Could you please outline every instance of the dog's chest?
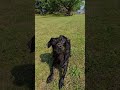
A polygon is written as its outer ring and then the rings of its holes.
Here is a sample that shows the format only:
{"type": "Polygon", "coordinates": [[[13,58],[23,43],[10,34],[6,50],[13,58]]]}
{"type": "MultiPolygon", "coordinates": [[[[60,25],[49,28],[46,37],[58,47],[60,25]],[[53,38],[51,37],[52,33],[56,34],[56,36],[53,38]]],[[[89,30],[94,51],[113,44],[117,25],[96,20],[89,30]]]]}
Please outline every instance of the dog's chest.
{"type": "Polygon", "coordinates": [[[60,55],[56,55],[54,58],[54,62],[58,64],[60,64],[60,62],[64,61],[64,54],[58,54],[60,55]]]}

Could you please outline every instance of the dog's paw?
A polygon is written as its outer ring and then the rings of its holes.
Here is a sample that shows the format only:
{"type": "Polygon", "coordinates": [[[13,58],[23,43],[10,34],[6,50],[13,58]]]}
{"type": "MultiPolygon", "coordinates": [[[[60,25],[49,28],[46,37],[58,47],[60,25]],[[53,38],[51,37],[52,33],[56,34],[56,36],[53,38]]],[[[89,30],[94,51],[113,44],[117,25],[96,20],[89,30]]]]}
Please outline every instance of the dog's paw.
{"type": "Polygon", "coordinates": [[[47,81],[45,82],[49,83],[53,80],[53,76],[50,75],[47,79],[47,81]]]}

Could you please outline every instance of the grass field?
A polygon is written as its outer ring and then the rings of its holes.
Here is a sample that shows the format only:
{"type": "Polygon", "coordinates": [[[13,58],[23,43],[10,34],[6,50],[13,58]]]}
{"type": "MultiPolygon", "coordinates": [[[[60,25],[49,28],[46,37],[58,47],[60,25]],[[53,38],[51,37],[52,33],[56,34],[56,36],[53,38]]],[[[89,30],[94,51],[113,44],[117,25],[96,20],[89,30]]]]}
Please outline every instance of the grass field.
{"type": "Polygon", "coordinates": [[[81,15],[76,15],[68,17],[46,16],[42,16],[36,15],[35,18],[35,41],[35,50],[36,48],[35,55],[35,84],[36,90],[58,90],[59,73],[57,69],[55,71],[54,77],[53,81],[49,84],[46,83],[46,80],[49,74],[49,66],[51,58],[51,47],[49,50],[46,45],[48,41],[49,41],[51,37],[57,37],[60,35],[64,35],[70,39],[71,41],[71,52],[72,56],[69,61],[68,70],[65,79],[65,85],[63,88],[63,90],[84,90],[85,88],[85,73],[84,75],[85,67],[84,65],[85,61],[85,23],[85,15],[83,14],[81,15]]]}

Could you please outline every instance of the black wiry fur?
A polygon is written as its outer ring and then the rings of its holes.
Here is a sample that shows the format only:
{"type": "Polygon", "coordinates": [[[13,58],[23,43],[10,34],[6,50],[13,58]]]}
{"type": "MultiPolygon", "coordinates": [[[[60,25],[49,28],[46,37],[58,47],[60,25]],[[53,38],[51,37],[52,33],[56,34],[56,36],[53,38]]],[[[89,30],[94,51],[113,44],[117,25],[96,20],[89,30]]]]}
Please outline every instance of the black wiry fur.
{"type": "Polygon", "coordinates": [[[67,70],[69,59],[70,55],[71,57],[70,53],[71,45],[70,44],[70,40],[66,37],[62,35],[61,35],[57,38],[51,38],[49,42],[48,43],[48,49],[51,45],[52,46],[53,52],[53,58],[54,58],[52,66],[50,72],[50,74],[47,79],[47,83],[50,83],[52,81],[54,72],[52,71],[54,71],[54,67],[57,65],[59,65],[60,69],[60,74],[61,72],[59,83],[59,89],[61,89],[64,84],[64,80],[67,70]]]}

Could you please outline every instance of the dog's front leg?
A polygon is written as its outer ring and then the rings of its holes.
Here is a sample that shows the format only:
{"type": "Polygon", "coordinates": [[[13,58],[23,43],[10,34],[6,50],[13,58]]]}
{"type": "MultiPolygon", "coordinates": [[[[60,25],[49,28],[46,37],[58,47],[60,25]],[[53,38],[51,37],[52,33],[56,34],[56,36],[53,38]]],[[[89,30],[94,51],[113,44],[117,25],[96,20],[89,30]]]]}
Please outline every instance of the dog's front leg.
{"type": "Polygon", "coordinates": [[[64,80],[67,70],[68,62],[63,63],[66,64],[61,66],[60,67],[60,76],[59,85],[59,89],[61,89],[64,85],[64,80]],[[63,67],[62,68],[62,66],[63,66],[63,67]]]}
{"type": "Polygon", "coordinates": [[[48,77],[46,82],[49,83],[53,80],[54,68],[53,63],[50,69],[50,75],[48,77]]]}
{"type": "Polygon", "coordinates": [[[67,63],[68,65],[69,59],[69,54],[66,54],[63,61],[60,63],[60,66],[63,68],[67,63]]]}

